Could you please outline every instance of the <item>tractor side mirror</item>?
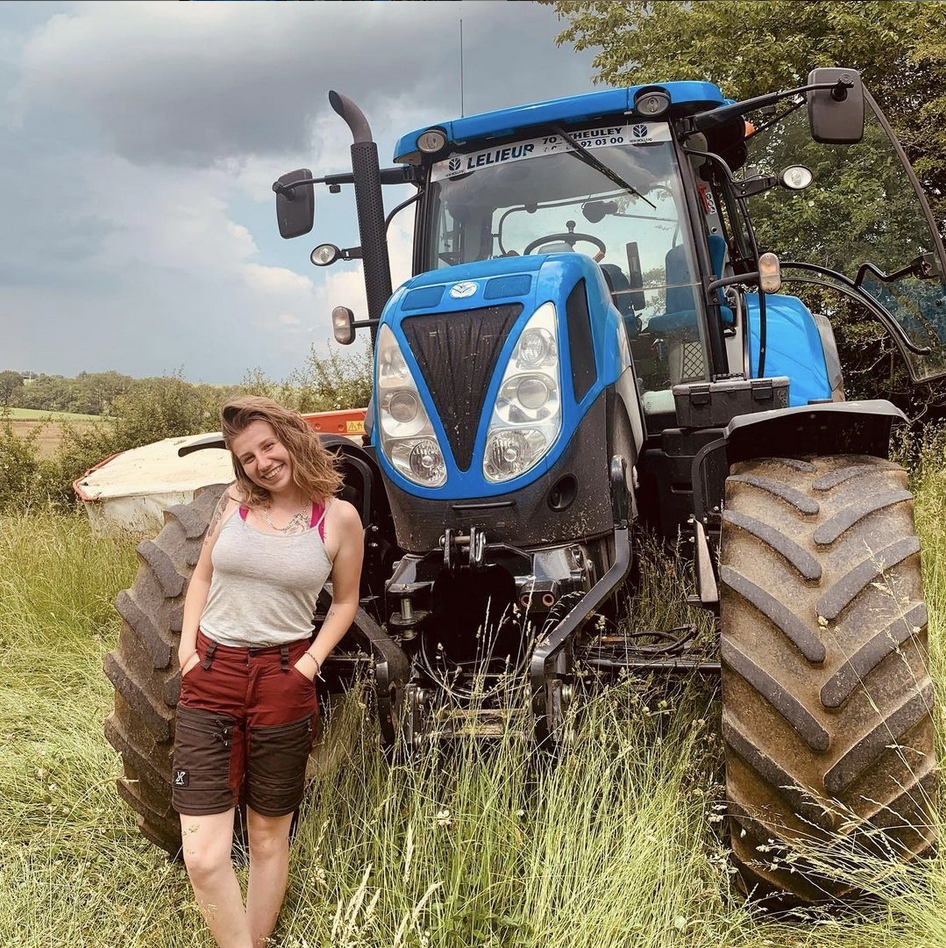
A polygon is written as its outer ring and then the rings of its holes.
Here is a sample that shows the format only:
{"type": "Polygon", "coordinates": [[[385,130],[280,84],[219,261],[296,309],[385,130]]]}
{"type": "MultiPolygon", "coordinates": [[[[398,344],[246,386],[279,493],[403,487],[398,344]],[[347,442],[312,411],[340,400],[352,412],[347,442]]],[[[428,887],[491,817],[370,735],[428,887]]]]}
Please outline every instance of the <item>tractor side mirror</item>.
{"type": "Polygon", "coordinates": [[[811,71],[808,77],[808,84],[834,83],[833,88],[812,90],[807,93],[809,123],[812,137],[816,142],[828,144],[853,144],[862,141],[864,130],[864,92],[858,72],[852,69],[838,68],[819,68],[811,71]]]}
{"type": "Polygon", "coordinates": [[[313,227],[315,202],[311,171],[307,169],[299,169],[281,176],[273,186],[276,196],[276,215],[280,234],[286,240],[309,233],[313,227]]]}

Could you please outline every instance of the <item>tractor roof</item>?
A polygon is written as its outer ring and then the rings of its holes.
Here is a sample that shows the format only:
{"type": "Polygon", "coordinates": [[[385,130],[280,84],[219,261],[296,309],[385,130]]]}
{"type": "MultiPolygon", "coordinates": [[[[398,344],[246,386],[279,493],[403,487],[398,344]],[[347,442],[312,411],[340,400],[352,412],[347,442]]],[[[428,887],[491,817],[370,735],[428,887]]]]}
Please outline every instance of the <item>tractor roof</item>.
{"type": "Polygon", "coordinates": [[[419,156],[417,141],[419,135],[431,128],[439,128],[445,132],[448,146],[474,140],[505,137],[527,128],[555,123],[571,123],[625,115],[634,111],[634,96],[643,89],[661,89],[668,93],[675,112],[696,112],[717,107],[727,102],[716,85],[704,82],[686,81],[613,89],[518,106],[465,117],[446,122],[428,125],[404,136],[396,143],[394,161],[414,163],[419,156]]]}

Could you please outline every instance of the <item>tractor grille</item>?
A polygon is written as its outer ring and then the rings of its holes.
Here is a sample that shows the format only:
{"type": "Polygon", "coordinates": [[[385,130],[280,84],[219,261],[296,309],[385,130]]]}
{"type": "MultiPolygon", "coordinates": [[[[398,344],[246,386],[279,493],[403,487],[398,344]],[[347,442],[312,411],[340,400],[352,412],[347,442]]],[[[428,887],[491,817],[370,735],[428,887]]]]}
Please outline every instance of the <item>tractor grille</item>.
{"type": "Polygon", "coordinates": [[[457,465],[463,471],[469,470],[476,435],[489,381],[492,377],[500,351],[514,322],[523,309],[522,304],[516,303],[462,311],[414,316],[403,320],[402,329],[421,370],[446,433],[457,465]]]}

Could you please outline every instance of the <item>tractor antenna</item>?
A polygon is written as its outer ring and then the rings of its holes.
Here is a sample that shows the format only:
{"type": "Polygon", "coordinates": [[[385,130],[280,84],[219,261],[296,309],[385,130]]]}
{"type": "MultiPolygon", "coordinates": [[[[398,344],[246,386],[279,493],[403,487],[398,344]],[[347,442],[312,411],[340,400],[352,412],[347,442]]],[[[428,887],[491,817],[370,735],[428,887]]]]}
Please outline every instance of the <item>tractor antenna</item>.
{"type": "Polygon", "coordinates": [[[463,110],[463,18],[461,15],[460,20],[460,118],[463,118],[464,113],[463,110]]]}

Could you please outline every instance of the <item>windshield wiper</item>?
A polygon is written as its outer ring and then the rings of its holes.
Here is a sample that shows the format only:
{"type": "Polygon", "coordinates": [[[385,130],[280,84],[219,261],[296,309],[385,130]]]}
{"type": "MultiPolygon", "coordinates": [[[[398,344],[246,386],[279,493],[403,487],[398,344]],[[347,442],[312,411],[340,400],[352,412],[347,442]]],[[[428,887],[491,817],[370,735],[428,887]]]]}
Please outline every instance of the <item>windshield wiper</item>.
{"type": "Polygon", "coordinates": [[[616,172],[608,167],[586,149],[582,148],[574,138],[561,127],[556,127],[555,131],[571,146],[573,154],[585,163],[607,177],[614,183],[630,194],[640,198],[651,207],[656,210],[656,205],[630,185],[616,172]]]}

